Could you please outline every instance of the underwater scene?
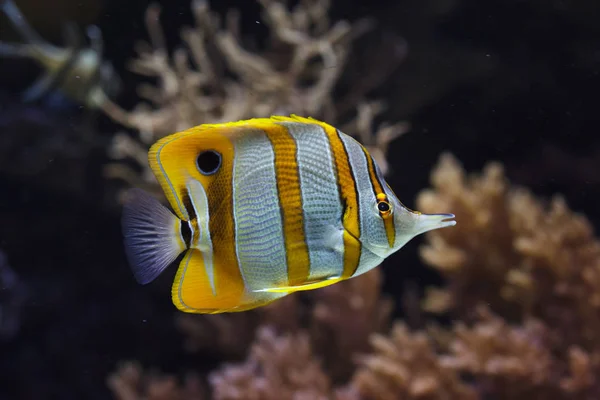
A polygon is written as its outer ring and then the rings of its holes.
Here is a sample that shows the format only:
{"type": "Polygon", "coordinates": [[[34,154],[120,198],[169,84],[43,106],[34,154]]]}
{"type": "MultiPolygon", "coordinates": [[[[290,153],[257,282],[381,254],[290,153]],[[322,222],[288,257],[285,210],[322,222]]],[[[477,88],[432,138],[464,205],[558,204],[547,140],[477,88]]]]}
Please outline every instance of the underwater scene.
{"type": "Polygon", "coordinates": [[[597,1],[529,0],[0,0],[0,400],[600,400],[600,5],[597,1]]]}

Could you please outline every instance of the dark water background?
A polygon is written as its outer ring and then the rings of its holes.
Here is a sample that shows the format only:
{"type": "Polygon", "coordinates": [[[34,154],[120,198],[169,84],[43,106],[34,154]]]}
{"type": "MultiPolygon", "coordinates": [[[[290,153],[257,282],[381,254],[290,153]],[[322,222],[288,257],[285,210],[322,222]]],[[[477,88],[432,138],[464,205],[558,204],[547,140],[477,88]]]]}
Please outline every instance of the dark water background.
{"type": "MultiPolygon", "coordinates": [[[[510,179],[542,196],[563,193],[572,209],[585,213],[598,228],[600,216],[600,142],[598,129],[600,101],[600,3],[592,1],[436,0],[419,1],[335,0],[331,17],[353,19],[369,14],[377,19],[379,35],[404,37],[409,47],[408,58],[373,97],[383,98],[391,105],[384,118],[391,121],[409,120],[414,128],[390,147],[390,162],[395,173],[388,180],[400,198],[411,207],[417,192],[428,185],[429,171],[442,151],[452,151],[469,171],[479,171],[488,160],[502,161],[510,179]]],[[[28,292],[20,314],[20,330],[14,335],[0,340],[0,399],[111,399],[104,380],[120,360],[136,359],[169,372],[184,372],[193,361],[183,349],[181,337],[174,326],[169,290],[171,276],[163,276],[153,286],[139,287],[133,280],[123,255],[119,223],[119,210],[114,198],[119,182],[108,182],[102,175],[109,138],[121,128],[102,115],[89,122],[87,114],[77,106],[50,107],[47,103],[22,105],[17,94],[30,83],[38,70],[25,62],[0,60],[0,246],[28,292]]],[[[107,58],[114,63],[125,84],[119,103],[129,108],[136,104],[135,87],[139,79],[124,68],[136,40],[148,38],[142,20],[147,1],[85,0],[64,6],[65,15],[36,15],[35,0],[28,1],[21,9],[44,36],[60,40],[60,16],[98,25],[104,34],[107,58]]],[[[416,240],[384,263],[385,291],[399,298],[404,281],[414,281],[420,286],[439,282],[437,276],[419,266],[416,240]]],[[[163,0],[162,18],[170,46],[179,43],[179,27],[191,23],[189,0],[163,0]]],[[[211,1],[217,12],[234,6],[242,10],[243,27],[249,34],[264,35],[263,27],[257,24],[259,7],[251,1],[211,1]]],[[[12,38],[5,19],[0,20],[0,38],[12,38]]],[[[365,49],[378,40],[376,35],[358,42],[365,49]]],[[[355,61],[368,66],[368,58],[355,61]]]]}

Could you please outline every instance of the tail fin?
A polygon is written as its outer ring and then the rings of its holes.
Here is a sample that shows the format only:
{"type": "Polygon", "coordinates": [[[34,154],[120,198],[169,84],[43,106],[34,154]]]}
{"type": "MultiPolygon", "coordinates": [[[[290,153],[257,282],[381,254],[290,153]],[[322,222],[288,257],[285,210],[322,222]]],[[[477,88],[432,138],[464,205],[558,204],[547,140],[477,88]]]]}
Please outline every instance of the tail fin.
{"type": "Polygon", "coordinates": [[[126,255],[136,280],[141,284],[147,284],[157,278],[186,248],[185,242],[181,233],[181,221],[155,198],[141,189],[133,189],[129,191],[123,210],[122,225],[126,255]]]}

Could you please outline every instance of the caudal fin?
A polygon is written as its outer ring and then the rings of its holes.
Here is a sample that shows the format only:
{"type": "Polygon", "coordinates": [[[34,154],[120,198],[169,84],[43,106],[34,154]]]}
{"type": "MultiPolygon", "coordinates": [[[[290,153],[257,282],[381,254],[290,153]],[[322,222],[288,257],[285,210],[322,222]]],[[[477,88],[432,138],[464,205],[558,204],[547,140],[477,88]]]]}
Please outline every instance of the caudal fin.
{"type": "Polygon", "coordinates": [[[155,198],[141,189],[131,189],[127,195],[122,214],[122,226],[124,238],[125,250],[127,257],[136,280],[141,284],[146,284],[157,278],[186,248],[181,232],[181,221],[155,198]]]}

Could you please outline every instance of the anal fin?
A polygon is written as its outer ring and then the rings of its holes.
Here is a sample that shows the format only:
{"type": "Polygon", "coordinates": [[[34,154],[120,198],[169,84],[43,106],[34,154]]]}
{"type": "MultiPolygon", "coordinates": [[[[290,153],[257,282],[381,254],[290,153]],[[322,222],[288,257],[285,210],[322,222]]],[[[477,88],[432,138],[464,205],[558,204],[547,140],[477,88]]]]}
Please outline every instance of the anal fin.
{"type": "Polygon", "coordinates": [[[312,290],[328,286],[343,280],[340,276],[333,276],[324,279],[320,279],[316,281],[308,282],[304,283],[300,285],[286,286],[277,287],[254,290],[254,292],[283,293],[289,293],[297,291],[301,291],[312,290]]]}
{"type": "Polygon", "coordinates": [[[215,274],[213,283],[207,271],[212,270],[212,266],[207,267],[206,263],[212,263],[213,255],[204,253],[196,249],[188,249],[179,266],[172,288],[172,301],[179,310],[192,313],[216,313],[229,311],[243,304],[244,298],[244,282],[234,277],[222,276],[218,274],[219,264],[214,265],[215,274]]]}

